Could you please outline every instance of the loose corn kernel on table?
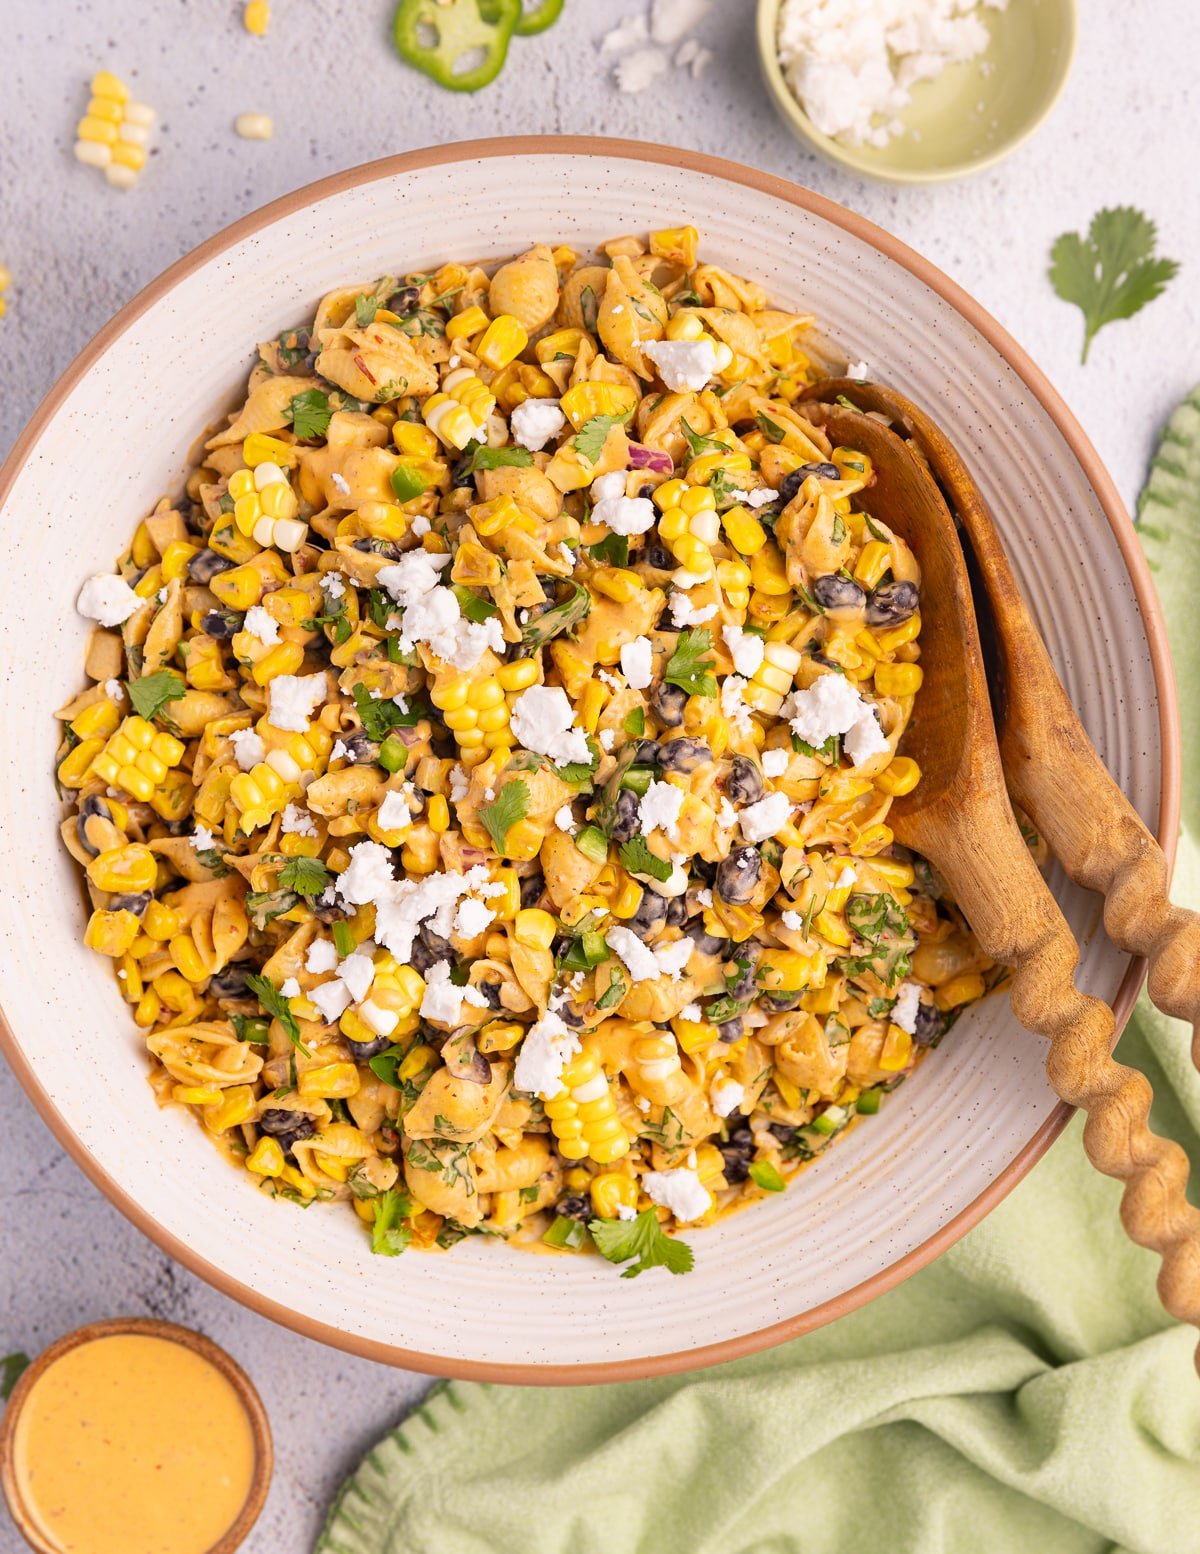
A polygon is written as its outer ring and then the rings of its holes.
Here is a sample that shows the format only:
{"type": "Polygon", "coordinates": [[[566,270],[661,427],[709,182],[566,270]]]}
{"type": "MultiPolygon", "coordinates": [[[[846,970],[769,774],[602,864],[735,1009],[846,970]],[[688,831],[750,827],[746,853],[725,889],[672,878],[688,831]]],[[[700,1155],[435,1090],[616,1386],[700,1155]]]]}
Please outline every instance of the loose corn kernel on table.
{"type": "MultiPolygon", "coordinates": [[[[266,36],[247,34],[239,6],[147,8],[130,0],[76,0],[70,29],[47,29],[35,0],[15,0],[5,13],[13,96],[24,110],[10,121],[3,151],[0,264],[11,272],[0,336],[8,392],[0,402],[0,449],[5,452],[51,382],[98,327],[162,268],[227,222],[308,180],[389,152],[447,140],[506,133],[603,133],[695,147],[794,178],[858,209],[919,248],[981,300],[1045,367],[1099,446],[1127,501],[1133,501],[1158,424],[1195,381],[1200,353],[1200,293],[1179,285],[1132,323],[1108,330],[1080,369],[1077,316],[1056,299],[1042,277],[1051,240],[1066,227],[1083,227],[1099,205],[1134,201],[1159,221],[1162,251],[1185,257],[1200,250],[1200,207],[1181,200],[1164,144],[1181,133],[1172,106],[1191,85],[1189,0],[1163,0],[1148,13],[1089,7],[1076,66],[1061,104],[1037,139],[979,181],[904,193],[851,181],[799,149],[778,123],[761,90],[747,5],[716,5],[696,35],[717,57],[700,84],[673,72],[666,90],[624,97],[612,89],[594,43],[617,18],[641,9],[638,0],[603,8],[569,4],[559,25],[514,49],[508,70],[482,95],[460,98],[405,70],[385,46],[389,0],[317,9],[275,0],[266,36]],[[71,154],[93,73],[107,67],[159,115],[134,189],[113,188],[71,154]],[[330,13],[379,45],[377,54],[327,48],[330,13]],[[268,143],[238,139],[233,121],[250,110],[271,115],[276,131],[268,143]],[[311,114],[317,101],[354,101],[355,113],[311,114]],[[1094,105],[1101,100],[1120,137],[1098,133],[1094,105]],[[1060,169],[1069,156],[1073,180],[1066,196],[1060,169]],[[998,209],[1020,211],[1019,222],[998,223],[998,209]]],[[[36,1351],[71,1326],[120,1311],[148,1313],[202,1327],[250,1368],[276,1426],[277,1468],[268,1507],[245,1548],[254,1554],[307,1548],[333,1489],[360,1452],[424,1390],[428,1381],[319,1348],[239,1308],[172,1263],[132,1229],[61,1153],[5,1068],[0,1070],[0,1100],[10,1121],[0,1159],[23,1189],[9,1198],[0,1232],[0,1257],[23,1276],[9,1281],[0,1311],[0,1350],[36,1351]]],[[[417,429],[406,454],[416,480],[428,451],[417,429]]],[[[0,1527],[0,1554],[17,1554],[24,1546],[6,1520],[0,1527]]],[[[102,717],[84,737],[106,744],[118,731],[102,717]]],[[[176,924],[148,925],[169,944],[176,924]]]]}

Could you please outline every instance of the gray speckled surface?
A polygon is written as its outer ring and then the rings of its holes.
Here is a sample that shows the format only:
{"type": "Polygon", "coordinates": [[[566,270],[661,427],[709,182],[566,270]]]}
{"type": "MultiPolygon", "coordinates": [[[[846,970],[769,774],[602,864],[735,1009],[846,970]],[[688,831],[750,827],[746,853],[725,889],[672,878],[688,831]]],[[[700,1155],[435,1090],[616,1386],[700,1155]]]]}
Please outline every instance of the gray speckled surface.
{"type": "MultiPolygon", "coordinates": [[[[1034,141],[999,168],[970,183],[901,191],[852,181],[797,148],[759,93],[749,0],[717,0],[700,33],[717,60],[698,84],[679,74],[640,98],[618,96],[594,50],[594,40],[639,0],[568,0],[565,21],[542,38],[515,43],[507,73],[484,95],[456,99],[398,65],[387,46],[388,0],[276,0],[270,37],[254,41],[239,27],[240,4],[165,0],[153,6],[128,0],[0,0],[10,77],[0,154],[0,259],[15,276],[0,340],[6,392],[0,400],[0,453],[5,452],[55,376],[118,307],[170,262],[229,221],[316,177],[386,153],[444,141],[516,132],[603,133],[695,147],[795,178],[863,212],[923,251],[982,301],[1047,370],[1098,445],[1126,501],[1133,501],[1160,421],[1200,376],[1200,296],[1190,268],[1200,250],[1200,203],[1194,199],[1191,149],[1200,95],[1200,18],[1190,0],[1124,8],[1083,0],[1079,57],[1062,103],[1034,141]],[[1079,316],[1057,301],[1044,279],[1045,254],[1059,230],[1084,226],[1098,205],[1135,202],[1159,221],[1161,249],[1189,265],[1165,297],[1135,321],[1104,332],[1086,369],[1078,366],[1079,316]],[[137,190],[123,197],[69,157],[87,75],[108,64],[162,113],[151,161],[137,190]],[[277,137],[266,145],[237,140],[231,121],[249,108],[273,114],[277,137]]],[[[227,1346],[255,1377],[274,1421],[278,1462],[269,1505],[247,1548],[292,1554],[308,1547],[338,1477],[425,1386],[423,1379],[359,1361],[304,1341],[238,1308],[164,1257],[128,1225],[62,1154],[6,1070],[0,1068],[0,1110],[7,1120],[0,1151],[8,1195],[0,1232],[0,1349],[36,1349],[79,1322],[123,1312],[150,1313],[196,1325],[227,1346]]],[[[1,1554],[23,1547],[5,1519],[0,1527],[1,1554]]]]}

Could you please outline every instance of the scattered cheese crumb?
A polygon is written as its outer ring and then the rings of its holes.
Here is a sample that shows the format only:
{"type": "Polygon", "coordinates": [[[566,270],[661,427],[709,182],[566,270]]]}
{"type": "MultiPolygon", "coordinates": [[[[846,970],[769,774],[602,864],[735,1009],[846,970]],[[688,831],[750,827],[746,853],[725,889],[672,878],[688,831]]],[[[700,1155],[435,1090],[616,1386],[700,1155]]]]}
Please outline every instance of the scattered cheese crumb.
{"type": "Polygon", "coordinates": [[[554,822],[557,829],[569,834],[575,834],[577,827],[570,805],[565,804],[556,811],[554,818],[554,822]]]}
{"type": "Polygon", "coordinates": [[[510,723],[513,734],[527,750],[546,755],[559,766],[575,762],[589,762],[590,756],[585,731],[573,727],[574,710],[564,690],[559,687],[533,686],[521,693],[513,702],[510,723]]]}
{"type": "Polygon", "coordinates": [[[646,689],[651,683],[653,676],[652,645],[648,637],[640,635],[631,642],[622,645],[620,652],[621,667],[630,688],[637,690],[646,689]]]}
{"type": "Polygon", "coordinates": [[[749,681],[762,665],[765,654],[765,641],[761,636],[746,633],[742,627],[735,625],[726,625],[721,632],[729,651],[737,674],[749,681]]]}
{"type": "Polygon", "coordinates": [[[635,94],[645,90],[668,69],[668,57],[658,48],[648,46],[639,48],[619,61],[615,67],[614,74],[619,90],[627,94],[635,94]]]}
{"type": "Polygon", "coordinates": [[[666,781],[653,780],[639,802],[639,822],[642,833],[646,835],[656,829],[663,829],[673,841],[677,835],[677,823],[685,798],[683,790],[666,781]]]}
{"type": "Polygon", "coordinates": [[[641,1186],[653,1202],[668,1209],[682,1222],[694,1221],[707,1213],[712,1204],[711,1196],[700,1181],[696,1170],[687,1168],[677,1168],[672,1170],[646,1172],[641,1179],[641,1186]]]}
{"type": "Polygon", "coordinates": [[[561,1079],[562,1071],[569,1059],[581,1050],[580,1038],[556,1013],[549,1011],[529,1029],[523,1040],[518,1053],[513,1079],[514,1087],[521,1091],[551,1099],[564,1089],[561,1079]]]}
{"type": "Polygon", "coordinates": [[[556,399],[527,399],[515,407],[510,418],[512,434],[516,443],[532,452],[541,451],[549,441],[560,433],[565,424],[565,417],[556,399]]]}
{"type": "Polygon", "coordinates": [[[473,939],[486,930],[496,917],[495,912],[483,903],[471,898],[466,898],[459,904],[454,920],[453,933],[466,939],[473,939]]]}
{"type": "Polygon", "coordinates": [[[755,803],[745,807],[740,814],[742,834],[748,842],[757,843],[775,835],[787,821],[791,812],[791,802],[784,793],[772,793],[755,803]]]}
{"type": "Polygon", "coordinates": [[[316,837],[319,831],[310,813],[290,801],[285,808],[281,821],[281,831],[286,834],[294,834],[306,837],[316,837]]]}
{"type": "Polygon", "coordinates": [[[122,624],[146,602],[122,578],[114,574],[98,574],[89,579],[82,588],[77,600],[77,610],[82,614],[99,622],[102,627],[109,628],[122,624]]]}
{"type": "Polygon", "coordinates": [[[301,989],[298,980],[294,977],[289,977],[282,982],[279,990],[281,995],[289,1000],[301,996],[301,989]]]}
{"type": "Polygon", "coordinates": [[[773,748],[763,751],[761,758],[762,769],[765,775],[772,778],[780,776],[786,771],[790,758],[789,754],[786,750],[773,748]]]}
{"type": "Polygon", "coordinates": [[[411,825],[413,817],[409,806],[402,794],[393,790],[386,794],[377,812],[376,821],[379,828],[385,832],[397,832],[411,825]]]}
{"type": "Polygon", "coordinates": [[[310,719],[316,707],[323,702],[328,693],[327,675],[323,672],[307,676],[278,675],[269,682],[269,721],[277,729],[302,733],[307,732],[310,719]]]}
{"type": "Polygon", "coordinates": [[[915,1033],[917,1014],[920,1001],[920,986],[912,982],[903,982],[900,988],[890,1017],[892,1022],[910,1035],[915,1033]]]}
{"type": "Polygon", "coordinates": [[[267,646],[273,646],[280,641],[278,622],[260,605],[253,605],[244,616],[243,629],[267,646]]]}
{"type": "Polygon", "coordinates": [[[624,964],[634,982],[656,979],[661,973],[655,955],[632,930],[623,926],[612,926],[607,929],[605,937],[608,945],[624,964]]]}
{"type": "Polygon", "coordinates": [[[337,969],[339,957],[336,947],[331,940],[315,939],[309,946],[306,954],[305,969],[312,974],[317,975],[337,969]]]}
{"type": "Polygon", "coordinates": [[[717,613],[717,605],[713,603],[705,606],[694,606],[685,592],[673,592],[669,597],[668,604],[673,623],[676,628],[700,625],[713,618],[717,613]]]}
{"type": "Polygon", "coordinates": [[[254,766],[263,762],[265,755],[265,745],[260,735],[252,729],[247,728],[233,731],[230,736],[238,766],[243,771],[249,771],[254,766]]]}
{"type": "Polygon", "coordinates": [[[213,849],[216,839],[214,833],[207,827],[197,822],[193,833],[189,839],[191,845],[197,852],[213,849]]]}

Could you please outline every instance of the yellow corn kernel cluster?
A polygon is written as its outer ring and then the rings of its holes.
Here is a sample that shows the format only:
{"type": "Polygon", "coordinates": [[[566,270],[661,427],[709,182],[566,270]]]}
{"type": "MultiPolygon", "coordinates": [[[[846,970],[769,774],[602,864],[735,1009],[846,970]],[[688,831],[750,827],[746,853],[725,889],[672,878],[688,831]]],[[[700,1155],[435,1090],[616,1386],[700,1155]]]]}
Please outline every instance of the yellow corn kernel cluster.
{"type": "Polygon", "coordinates": [[[617,1219],[619,1209],[636,1210],[638,1195],[637,1179],[624,1172],[601,1172],[591,1178],[588,1184],[593,1210],[598,1217],[604,1219],[617,1219]]]}
{"type": "Polygon", "coordinates": [[[474,354],[488,366],[497,371],[507,366],[519,356],[528,343],[528,335],[518,320],[511,315],[503,314],[498,316],[489,323],[482,337],[474,346],[474,354]]]}
{"type": "Polygon", "coordinates": [[[151,723],[136,714],[125,719],[92,762],[92,772],[108,784],[123,789],[142,802],[151,802],[156,789],[165,782],[169,769],[177,767],[185,752],[185,745],[172,735],[155,729],[151,723]]]}
{"type": "Polygon", "coordinates": [[[131,101],[128,87],[108,71],[99,71],[92,79],[86,112],[77,124],[74,154],[84,164],[104,170],[107,181],[113,186],[128,190],[134,185],[146,161],[146,145],[157,114],[151,107],[131,101]]]}
{"type": "Polygon", "coordinates": [[[706,486],[687,485],[685,481],[675,478],[662,483],[654,493],[655,504],[660,508],[659,533],[661,538],[683,568],[703,579],[712,575],[714,568],[712,548],[720,538],[720,523],[713,494],[706,486]]]}
{"type": "Polygon", "coordinates": [[[736,612],[744,612],[749,604],[751,575],[750,569],[743,561],[723,560],[718,562],[716,570],[717,582],[728,606],[736,612]]]}
{"type": "Polygon", "coordinates": [[[609,1164],[629,1152],[629,1139],[617,1116],[608,1081],[594,1052],[585,1049],[567,1064],[561,1076],[564,1089],[557,1096],[544,1100],[544,1109],[558,1144],[559,1152],[565,1159],[578,1160],[589,1156],[599,1164],[609,1164]]]}
{"type": "Polygon", "coordinates": [[[443,714],[443,721],[453,732],[464,766],[477,765],[494,751],[511,749],[513,741],[510,729],[510,709],[498,676],[477,680],[469,673],[447,672],[437,677],[430,691],[430,700],[443,714]]]}
{"type": "Polygon", "coordinates": [[[311,723],[306,733],[278,731],[263,720],[257,729],[271,745],[264,758],[249,771],[237,775],[230,783],[230,797],[238,810],[242,830],[247,833],[266,825],[274,815],[282,811],[289,800],[299,796],[302,776],[308,772],[320,772],[327,762],[333,741],[330,733],[319,724],[311,723]]]}
{"type": "Polygon", "coordinates": [[[580,430],[592,417],[600,415],[624,416],[632,412],[637,403],[637,395],[634,389],[626,385],[594,381],[586,381],[575,385],[562,396],[560,406],[576,430],[580,430]]]}
{"type": "Polygon", "coordinates": [[[802,654],[786,642],[766,641],[763,660],[743,692],[743,698],[758,711],[769,716],[777,715],[784,700],[792,688],[796,674],[802,662],[802,654]]]}
{"type": "Polygon", "coordinates": [[[377,960],[374,978],[366,996],[355,1009],[347,1009],[339,1019],[339,1028],[348,1039],[358,1042],[369,1042],[380,1036],[397,1037],[410,1034],[417,1029],[418,1021],[417,1013],[425,991],[425,981],[412,966],[401,966],[388,954],[377,960]]]}
{"type": "Polygon", "coordinates": [[[298,550],[307,537],[307,524],[297,518],[298,500],[287,476],[276,462],[264,459],[254,466],[237,470],[230,477],[227,489],[234,502],[234,523],[239,532],[264,547],[273,546],[289,554],[298,550]]]}
{"type": "Polygon", "coordinates": [[[0,318],[4,317],[7,310],[7,303],[4,294],[11,284],[11,273],[6,266],[0,263],[0,318]]]}
{"type": "Polygon", "coordinates": [[[496,400],[482,381],[470,368],[463,367],[450,372],[443,381],[441,390],[425,400],[422,406],[422,416],[428,428],[446,445],[460,451],[472,441],[486,438],[488,418],[495,409],[496,400]]]}

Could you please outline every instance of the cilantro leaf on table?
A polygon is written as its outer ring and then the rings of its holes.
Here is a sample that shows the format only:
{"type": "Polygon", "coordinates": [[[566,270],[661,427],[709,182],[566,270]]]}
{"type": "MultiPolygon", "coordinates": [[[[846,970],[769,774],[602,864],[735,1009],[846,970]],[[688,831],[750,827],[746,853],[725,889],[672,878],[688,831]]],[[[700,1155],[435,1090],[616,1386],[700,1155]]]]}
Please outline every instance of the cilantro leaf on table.
{"type": "Polygon", "coordinates": [[[311,898],[321,894],[328,885],[330,878],[328,868],[320,858],[298,855],[288,859],[281,870],[278,879],[279,885],[307,898],[311,898]]]}
{"type": "Polygon", "coordinates": [[[673,866],[670,861],[659,857],[653,853],[642,836],[636,836],[619,846],[619,854],[621,862],[630,873],[647,875],[660,882],[664,882],[670,878],[673,871],[673,866]]]}
{"type": "Polygon", "coordinates": [[[284,416],[290,423],[296,437],[302,440],[309,440],[325,436],[333,413],[327,396],[322,390],[314,388],[293,396],[284,416]]]}
{"type": "Polygon", "coordinates": [[[613,426],[625,424],[633,410],[621,415],[600,414],[589,418],[573,440],[572,446],[579,455],[593,464],[599,459],[609,432],[613,426]]]}
{"type": "Polygon", "coordinates": [[[530,467],[533,463],[533,455],[529,450],[521,447],[509,446],[495,448],[488,446],[478,446],[473,453],[467,470],[471,473],[493,470],[504,467],[530,467]]]}
{"type": "Polygon", "coordinates": [[[479,807],[479,817],[492,838],[498,853],[503,854],[508,833],[512,826],[525,817],[529,806],[529,790],[527,784],[519,779],[510,779],[500,789],[494,802],[479,807]]]}
{"type": "Polygon", "coordinates": [[[706,628],[684,630],[680,635],[675,649],[667,663],[663,676],[664,681],[674,684],[691,695],[714,697],[717,692],[717,682],[713,674],[714,660],[704,657],[711,647],[711,634],[706,628]]]}
{"type": "Polygon", "coordinates": [[[1086,239],[1077,233],[1062,233],[1053,244],[1049,277],[1059,297],[1079,307],[1084,314],[1085,329],[1081,361],[1086,364],[1092,340],[1102,327],[1114,321],[1130,318],[1161,293],[1180,268],[1177,261],[1155,257],[1156,223],[1132,207],[1102,208],[1093,218],[1086,239]]]}
{"type": "Polygon", "coordinates": [[[290,1008],[289,1000],[283,996],[272,980],[264,975],[249,975],[246,979],[246,986],[266,1011],[279,1021],[293,1046],[306,1057],[312,1055],[302,1042],[299,1026],[290,1008]]]}
{"type": "Polygon", "coordinates": [[[395,1256],[400,1254],[411,1244],[412,1232],[410,1228],[400,1222],[411,1214],[413,1207],[411,1199],[404,1192],[391,1187],[371,1200],[374,1214],[371,1235],[371,1251],[376,1255],[395,1256]]]}
{"type": "Polygon", "coordinates": [[[153,720],[167,703],[181,698],[185,692],[185,683],[181,675],[169,668],[126,682],[132,705],[136,713],[148,721],[153,720]]]}
{"type": "Polygon", "coordinates": [[[645,1209],[632,1220],[609,1220],[593,1219],[588,1227],[598,1249],[607,1260],[614,1263],[631,1263],[622,1273],[622,1278],[630,1278],[657,1266],[666,1267],[671,1274],[683,1274],[691,1271],[694,1261],[692,1250],[687,1243],[668,1236],[663,1230],[653,1209],[645,1209]]]}

